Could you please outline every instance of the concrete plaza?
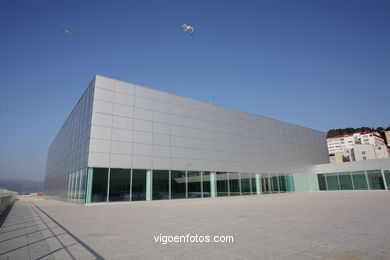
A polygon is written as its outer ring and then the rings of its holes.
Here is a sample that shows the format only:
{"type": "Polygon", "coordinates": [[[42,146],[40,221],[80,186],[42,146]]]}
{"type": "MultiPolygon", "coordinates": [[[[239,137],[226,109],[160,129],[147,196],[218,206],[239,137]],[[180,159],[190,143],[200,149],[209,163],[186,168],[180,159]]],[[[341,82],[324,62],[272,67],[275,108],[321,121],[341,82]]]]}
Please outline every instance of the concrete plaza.
{"type": "Polygon", "coordinates": [[[0,232],[0,259],[177,259],[390,259],[390,193],[386,191],[337,191],[333,192],[291,193],[254,196],[230,197],[210,199],[197,199],[124,203],[115,203],[84,206],[48,199],[20,199],[12,208],[0,232]],[[156,243],[153,236],[166,235],[183,235],[234,236],[234,243],[156,243]]]}

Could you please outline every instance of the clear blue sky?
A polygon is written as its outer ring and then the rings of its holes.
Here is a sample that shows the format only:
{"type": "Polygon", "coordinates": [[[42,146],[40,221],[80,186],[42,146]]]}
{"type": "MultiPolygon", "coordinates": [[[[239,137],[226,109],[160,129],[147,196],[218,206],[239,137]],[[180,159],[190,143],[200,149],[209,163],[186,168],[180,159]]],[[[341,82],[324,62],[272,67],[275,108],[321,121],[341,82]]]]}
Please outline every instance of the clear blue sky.
{"type": "Polygon", "coordinates": [[[324,131],[333,128],[368,126],[390,126],[389,106],[390,88],[390,1],[328,0],[205,1],[146,1],[59,1],[1,0],[0,5],[0,127],[0,177],[43,180],[48,146],[94,75],[99,74],[150,87],[246,111],[324,131]],[[197,34],[191,37],[180,28],[183,23],[194,25],[197,34]],[[60,32],[61,27],[73,32],[69,35],[60,32]]]}

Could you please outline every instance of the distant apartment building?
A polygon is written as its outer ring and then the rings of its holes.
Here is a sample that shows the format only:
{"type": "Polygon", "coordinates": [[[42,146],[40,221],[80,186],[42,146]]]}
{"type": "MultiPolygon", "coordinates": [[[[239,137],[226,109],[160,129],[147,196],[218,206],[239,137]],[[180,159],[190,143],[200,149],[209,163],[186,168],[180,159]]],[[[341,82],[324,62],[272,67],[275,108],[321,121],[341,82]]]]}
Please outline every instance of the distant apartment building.
{"type": "Polygon", "coordinates": [[[344,135],[340,135],[332,137],[327,137],[327,143],[329,155],[333,155],[341,153],[343,154],[348,153],[349,150],[353,149],[356,144],[368,144],[376,146],[380,146],[385,145],[385,141],[378,132],[362,132],[360,133],[348,134],[344,135]]]}
{"type": "Polygon", "coordinates": [[[369,160],[376,159],[389,158],[389,154],[386,145],[381,145],[377,146],[369,144],[358,144],[353,147],[353,148],[349,150],[350,160],[351,161],[356,161],[369,160]]]}
{"type": "Polygon", "coordinates": [[[385,135],[385,139],[387,146],[389,146],[390,148],[390,131],[385,131],[384,134],[385,135]]]}

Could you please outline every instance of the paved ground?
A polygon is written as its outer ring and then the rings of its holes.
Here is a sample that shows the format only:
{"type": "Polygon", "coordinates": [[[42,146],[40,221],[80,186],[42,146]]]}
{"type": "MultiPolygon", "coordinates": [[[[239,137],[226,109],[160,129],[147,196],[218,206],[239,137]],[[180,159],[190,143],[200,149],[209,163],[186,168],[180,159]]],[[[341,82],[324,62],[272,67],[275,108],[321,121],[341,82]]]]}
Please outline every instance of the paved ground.
{"type": "Polygon", "coordinates": [[[20,200],[12,209],[0,233],[0,259],[94,259],[98,258],[111,259],[309,259],[390,259],[390,191],[346,191],[339,192],[296,193],[210,199],[140,202],[135,203],[88,206],[82,206],[51,200],[20,200]],[[154,242],[154,236],[165,235],[230,235],[234,237],[234,243],[169,243],[165,245],[154,242]]]}

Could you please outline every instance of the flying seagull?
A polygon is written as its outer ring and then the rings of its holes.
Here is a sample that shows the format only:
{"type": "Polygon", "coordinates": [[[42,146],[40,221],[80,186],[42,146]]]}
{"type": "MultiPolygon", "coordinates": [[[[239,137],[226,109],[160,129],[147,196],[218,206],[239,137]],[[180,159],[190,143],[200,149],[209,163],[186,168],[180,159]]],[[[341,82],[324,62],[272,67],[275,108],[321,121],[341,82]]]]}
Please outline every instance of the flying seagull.
{"type": "Polygon", "coordinates": [[[67,34],[71,34],[71,31],[70,31],[66,29],[61,29],[61,32],[63,32],[67,34]]]}
{"type": "Polygon", "coordinates": [[[194,35],[194,30],[193,26],[187,25],[188,24],[183,24],[182,27],[184,30],[185,31],[189,31],[191,36],[194,35]]]}

